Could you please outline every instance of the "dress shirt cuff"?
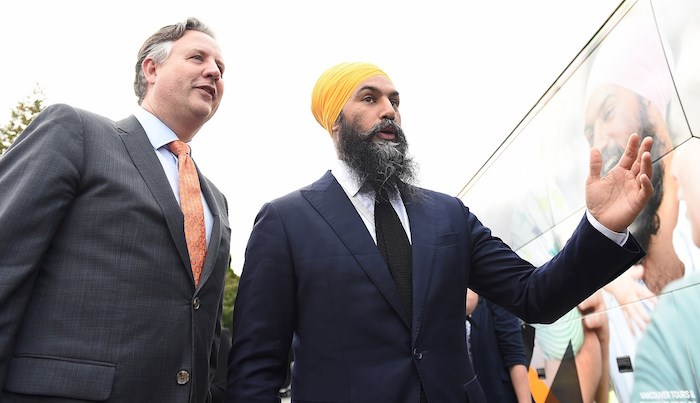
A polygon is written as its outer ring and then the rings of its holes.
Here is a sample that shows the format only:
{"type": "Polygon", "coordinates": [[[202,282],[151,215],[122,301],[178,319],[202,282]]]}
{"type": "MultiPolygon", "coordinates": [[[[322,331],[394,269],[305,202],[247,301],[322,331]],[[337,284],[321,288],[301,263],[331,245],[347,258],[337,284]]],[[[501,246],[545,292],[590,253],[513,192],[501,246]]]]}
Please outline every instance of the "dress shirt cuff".
{"type": "Polygon", "coordinates": [[[623,233],[616,232],[611,230],[607,228],[593,217],[593,215],[586,209],[586,216],[590,224],[596,229],[608,238],[615,242],[620,246],[623,246],[627,242],[629,235],[629,231],[627,230],[623,233]]]}

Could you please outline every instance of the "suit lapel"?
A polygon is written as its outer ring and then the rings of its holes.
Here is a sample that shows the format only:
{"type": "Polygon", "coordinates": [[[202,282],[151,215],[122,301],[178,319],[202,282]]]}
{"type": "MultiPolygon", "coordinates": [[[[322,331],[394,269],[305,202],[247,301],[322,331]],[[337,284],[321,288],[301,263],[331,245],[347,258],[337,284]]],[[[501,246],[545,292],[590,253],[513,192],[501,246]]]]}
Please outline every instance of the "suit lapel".
{"type": "Polygon", "coordinates": [[[119,129],[125,132],[120,136],[134,164],[160,207],[174,242],[185,267],[192,271],[184,233],[184,217],[166,177],[161,164],[154,152],[153,147],[143,129],[134,116],[130,117],[118,122],[119,129]]]}
{"type": "Polygon", "coordinates": [[[400,300],[399,295],[388,268],[376,245],[352,203],[342,188],[329,170],[321,179],[300,192],[326,221],[350,252],[371,280],[408,327],[410,322],[400,300]]]}
{"type": "MultiPolygon", "coordinates": [[[[421,324],[421,320],[427,299],[433,272],[433,268],[437,245],[437,228],[435,216],[435,211],[432,207],[432,202],[427,195],[419,194],[415,196],[402,195],[409,219],[411,231],[413,269],[412,273],[413,279],[413,338],[417,336],[421,324]]],[[[417,192],[423,192],[419,188],[417,192]]]]}
{"type": "Polygon", "coordinates": [[[213,221],[209,244],[208,245],[203,269],[200,280],[200,289],[211,274],[219,252],[220,242],[222,232],[220,215],[221,213],[220,207],[209,182],[201,173],[198,168],[197,170],[200,181],[200,185],[208,206],[212,214],[213,221]]]}

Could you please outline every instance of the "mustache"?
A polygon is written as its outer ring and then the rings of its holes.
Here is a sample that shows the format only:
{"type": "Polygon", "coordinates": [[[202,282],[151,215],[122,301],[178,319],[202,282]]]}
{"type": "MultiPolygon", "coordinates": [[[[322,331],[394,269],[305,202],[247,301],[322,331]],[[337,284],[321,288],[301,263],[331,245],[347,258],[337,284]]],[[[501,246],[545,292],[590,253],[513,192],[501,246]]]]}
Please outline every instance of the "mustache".
{"type": "Polygon", "coordinates": [[[373,139],[376,135],[385,130],[391,128],[396,134],[397,141],[404,139],[404,134],[402,129],[400,125],[393,120],[389,119],[384,119],[378,123],[366,132],[361,134],[360,138],[364,140],[369,140],[373,139]]]}

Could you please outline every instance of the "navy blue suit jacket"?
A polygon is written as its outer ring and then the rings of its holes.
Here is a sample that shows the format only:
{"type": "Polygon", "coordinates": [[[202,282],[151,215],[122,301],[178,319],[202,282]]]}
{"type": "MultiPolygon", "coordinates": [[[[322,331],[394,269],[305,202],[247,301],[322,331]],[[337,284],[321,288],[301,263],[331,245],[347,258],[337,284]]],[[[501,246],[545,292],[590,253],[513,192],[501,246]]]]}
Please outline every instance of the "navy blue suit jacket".
{"type": "Polygon", "coordinates": [[[321,179],[311,185],[264,205],[257,217],[249,240],[235,308],[227,394],[227,402],[277,402],[277,392],[284,381],[289,346],[293,336],[295,363],[292,376],[292,400],[298,402],[418,403],[421,383],[429,403],[483,402],[483,394],[468,363],[464,321],[466,286],[530,322],[552,322],[641,258],[644,252],[632,238],[622,248],[595,230],[584,218],[567,246],[549,263],[537,269],[525,261],[486,228],[458,198],[418,188],[416,195],[403,195],[411,228],[413,255],[413,318],[408,318],[384,259],[352,203],[329,171],[321,179]]]}
{"type": "Polygon", "coordinates": [[[486,299],[480,298],[476,307],[470,318],[472,324],[470,342],[471,340],[472,361],[475,372],[488,402],[517,403],[517,399],[511,381],[509,367],[520,364],[527,367],[519,319],[511,313],[486,299]]]}

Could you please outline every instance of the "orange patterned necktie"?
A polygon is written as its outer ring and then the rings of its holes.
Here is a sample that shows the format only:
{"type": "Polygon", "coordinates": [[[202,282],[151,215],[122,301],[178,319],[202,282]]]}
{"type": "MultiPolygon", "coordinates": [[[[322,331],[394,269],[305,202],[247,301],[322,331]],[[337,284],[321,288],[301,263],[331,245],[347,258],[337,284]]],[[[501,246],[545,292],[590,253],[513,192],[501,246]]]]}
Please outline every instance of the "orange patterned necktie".
{"type": "Polygon", "coordinates": [[[185,235],[195,283],[195,287],[198,286],[206,254],[206,233],[204,219],[204,212],[201,197],[201,190],[197,172],[193,161],[190,156],[190,148],[187,144],[180,140],[176,140],[168,144],[172,153],[178,157],[179,184],[180,204],[184,217],[184,225],[185,235]]]}

